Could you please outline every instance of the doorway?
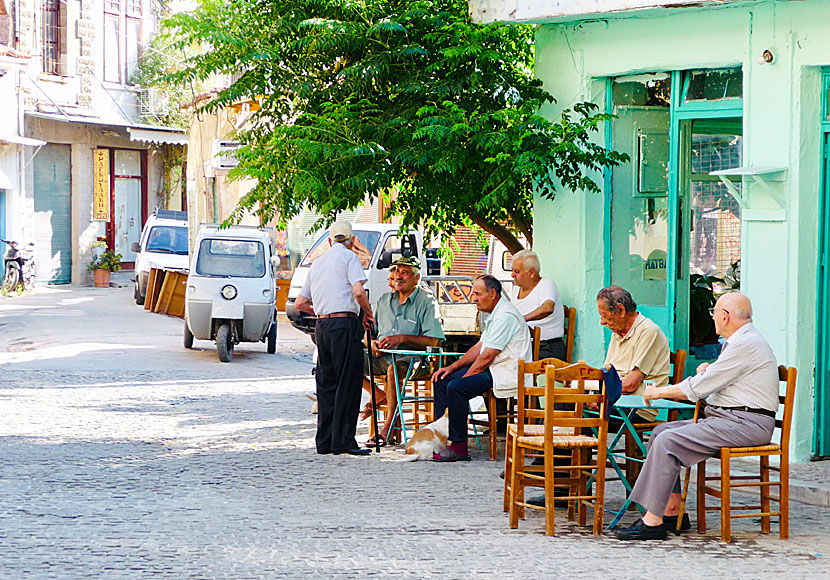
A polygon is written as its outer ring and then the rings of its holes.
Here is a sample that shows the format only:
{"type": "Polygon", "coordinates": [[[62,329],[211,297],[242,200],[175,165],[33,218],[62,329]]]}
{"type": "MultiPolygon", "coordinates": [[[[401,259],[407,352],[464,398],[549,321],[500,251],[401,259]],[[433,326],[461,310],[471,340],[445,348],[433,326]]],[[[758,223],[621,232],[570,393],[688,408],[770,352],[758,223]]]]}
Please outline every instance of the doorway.
{"type": "MultiPolygon", "coordinates": [[[[630,156],[630,163],[612,170],[606,242],[608,282],[629,289],[641,312],[664,330],[672,350],[686,349],[692,359],[686,368],[693,370],[696,362],[716,358],[720,346],[708,311],[719,294],[739,288],[741,221],[740,206],[727,187],[713,172],[742,167],[742,69],[718,69],[650,73],[609,79],[609,111],[617,116],[611,123],[609,146],[630,156]]],[[[730,183],[740,190],[740,180],[730,183]]]]}
{"type": "Polygon", "coordinates": [[[128,269],[134,266],[136,255],[131,249],[132,242],[138,242],[147,213],[146,207],[147,203],[143,151],[116,149],[111,156],[112,193],[110,221],[108,225],[108,246],[121,255],[122,265],[128,269]]]}
{"type": "Polygon", "coordinates": [[[817,457],[830,457],[830,218],[826,215],[830,208],[830,72],[824,72],[822,79],[823,99],[821,126],[823,139],[821,191],[819,199],[819,229],[818,244],[816,358],[815,371],[814,428],[813,455],[817,457]]]}

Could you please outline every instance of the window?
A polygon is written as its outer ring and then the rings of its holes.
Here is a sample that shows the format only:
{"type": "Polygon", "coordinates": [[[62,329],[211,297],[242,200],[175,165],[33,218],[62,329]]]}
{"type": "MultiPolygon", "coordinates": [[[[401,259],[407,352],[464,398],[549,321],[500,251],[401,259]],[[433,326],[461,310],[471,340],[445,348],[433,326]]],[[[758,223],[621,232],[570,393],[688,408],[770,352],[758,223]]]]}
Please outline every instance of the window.
{"type": "Polygon", "coordinates": [[[142,0],[104,0],[104,43],[105,47],[104,62],[104,79],[109,82],[130,83],[130,78],[135,72],[140,52],[142,28],[142,0]]]}
{"type": "Polygon", "coordinates": [[[204,239],[200,245],[196,268],[196,274],[204,276],[210,276],[252,278],[259,278],[265,276],[265,255],[263,246],[260,242],[240,240],[204,239]]]}
{"type": "Polygon", "coordinates": [[[61,0],[43,0],[42,7],[42,70],[44,74],[63,75],[66,57],[66,13],[61,0]]]}

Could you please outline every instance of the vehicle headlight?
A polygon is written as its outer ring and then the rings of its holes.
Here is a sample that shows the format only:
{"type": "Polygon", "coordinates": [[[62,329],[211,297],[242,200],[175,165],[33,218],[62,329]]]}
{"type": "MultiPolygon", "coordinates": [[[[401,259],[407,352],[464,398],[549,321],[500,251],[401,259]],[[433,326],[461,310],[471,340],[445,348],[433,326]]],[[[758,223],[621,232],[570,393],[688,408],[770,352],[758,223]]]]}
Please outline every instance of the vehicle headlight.
{"type": "Polygon", "coordinates": [[[232,285],[225,285],[221,290],[221,296],[227,300],[233,300],[237,296],[238,292],[236,288],[232,285]]]}

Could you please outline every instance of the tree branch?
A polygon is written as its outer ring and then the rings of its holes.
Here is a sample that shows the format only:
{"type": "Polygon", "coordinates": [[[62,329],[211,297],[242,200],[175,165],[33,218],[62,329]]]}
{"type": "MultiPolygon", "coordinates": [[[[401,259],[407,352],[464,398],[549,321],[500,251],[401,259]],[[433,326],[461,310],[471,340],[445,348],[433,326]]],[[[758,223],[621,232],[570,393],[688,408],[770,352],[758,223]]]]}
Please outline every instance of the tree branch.
{"type": "Polygon", "coordinates": [[[490,222],[486,220],[480,215],[470,215],[476,225],[494,236],[501,241],[509,252],[514,253],[520,251],[524,248],[515,235],[505,227],[499,224],[490,222]]]}

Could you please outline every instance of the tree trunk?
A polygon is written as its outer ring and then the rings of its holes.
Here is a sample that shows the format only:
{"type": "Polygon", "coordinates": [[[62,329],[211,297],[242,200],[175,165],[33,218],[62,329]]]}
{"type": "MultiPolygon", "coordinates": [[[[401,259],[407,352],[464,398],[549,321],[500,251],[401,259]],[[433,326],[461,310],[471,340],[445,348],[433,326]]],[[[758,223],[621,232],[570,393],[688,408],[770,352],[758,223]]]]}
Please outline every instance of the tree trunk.
{"type": "Polygon", "coordinates": [[[476,225],[494,236],[504,244],[507,250],[513,254],[524,249],[518,238],[514,235],[505,227],[499,224],[486,221],[482,217],[475,215],[470,215],[476,225]]]}

